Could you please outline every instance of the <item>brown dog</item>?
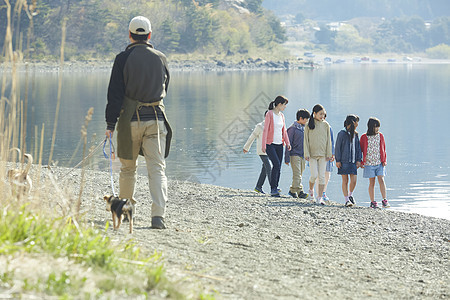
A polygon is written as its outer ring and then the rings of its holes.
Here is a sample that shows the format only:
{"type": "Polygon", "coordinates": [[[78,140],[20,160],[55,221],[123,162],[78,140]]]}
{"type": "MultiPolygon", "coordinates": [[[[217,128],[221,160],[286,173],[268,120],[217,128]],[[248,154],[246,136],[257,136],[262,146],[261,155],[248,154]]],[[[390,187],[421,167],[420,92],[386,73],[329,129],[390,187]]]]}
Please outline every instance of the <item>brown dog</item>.
{"type": "MultiPolygon", "coordinates": [[[[32,187],[32,180],[28,174],[33,162],[33,158],[31,154],[25,153],[24,156],[27,160],[27,163],[24,169],[11,169],[7,171],[7,177],[11,185],[15,189],[17,193],[22,194],[28,194],[32,187]]],[[[14,148],[10,150],[16,150],[20,155],[20,151],[18,148],[14,148]]]]}
{"type": "Polygon", "coordinates": [[[125,215],[128,219],[130,224],[129,227],[129,232],[132,233],[133,231],[133,216],[135,201],[132,199],[121,199],[115,196],[111,195],[107,195],[103,197],[106,202],[106,210],[112,212],[113,226],[114,230],[117,230],[120,226],[125,215]]]}

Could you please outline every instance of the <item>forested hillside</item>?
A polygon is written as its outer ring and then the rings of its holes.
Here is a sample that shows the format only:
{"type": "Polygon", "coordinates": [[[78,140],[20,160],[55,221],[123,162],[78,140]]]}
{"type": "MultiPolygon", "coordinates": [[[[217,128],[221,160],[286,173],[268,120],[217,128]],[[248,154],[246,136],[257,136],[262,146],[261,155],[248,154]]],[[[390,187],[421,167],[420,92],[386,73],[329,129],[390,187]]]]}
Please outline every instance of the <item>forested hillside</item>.
{"type": "Polygon", "coordinates": [[[264,0],[263,6],[274,11],[277,15],[302,13],[305,18],[317,20],[343,20],[361,17],[373,17],[396,18],[403,17],[418,16],[426,20],[434,19],[439,17],[450,16],[450,1],[446,0],[351,0],[291,0],[287,1],[273,0],[264,0]]]}
{"type": "Polygon", "coordinates": [[[11,25],[15,50],[23,49],[24,55],[39,59],[59,55],[62,32],[62,23],[66,23],[65,59],[109,58],[128,44],[128,21],[137,14],[147,16],[152,22],[152,41],[156,48],[168,53],[226,54],[243,53],[273,49],[277,44],[285,41],[284,31],[278,19],[270,12],[261,8],[262,0],[231,1],[227,0],[154,0],[150,1],[138,0],[133,1],[117,0],[10,0],[11,7],[0,3],[0,46],[3,48],[8,20],[11,25]],[[12,12],[8,19],[8,10],[12,12]]]}

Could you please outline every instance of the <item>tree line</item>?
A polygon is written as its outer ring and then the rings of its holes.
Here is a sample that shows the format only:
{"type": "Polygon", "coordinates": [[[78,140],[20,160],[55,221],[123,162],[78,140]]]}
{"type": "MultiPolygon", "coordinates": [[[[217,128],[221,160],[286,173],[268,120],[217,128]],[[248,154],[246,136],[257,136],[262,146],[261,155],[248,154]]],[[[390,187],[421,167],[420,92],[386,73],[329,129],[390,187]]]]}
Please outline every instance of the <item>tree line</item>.
{"type": "MultiPolygon", "coordinates": [[[[220,54],[247,53],[264,49],[273,49],[278,44],[285,41],[285,32],[278,18],[271,12],[262,8],[262,0],[237,1],[233,5],[223,0],[156,0],[150,1],[138,0],[131,2],[120,0],[44,0],[40,1],[10,0],[11,9],[10,27],[13,33],[13,44],[16,50],[22,50],[28,57],[36,59],[58,56],[61,43],[61,33],[63,21],[66,25],[65,59],[75,59],[79,60],[110,57],[128,45],[128,23],[135,15],[143,15],[149,18],[152,24],[152,42],[156,48],[168,53],[215,53],[220,54]]],[[[8,7],[4,4],[0,9],[0,46],[3,47],[6,32],[8,7]]]]}
{"type": "MultiPolygon", "coordinates": [[[[358,20],[346,22],[340,25],[338,30],[333,30],[325,24],[320,25],[320,30],[315,33],[316,43],[324,45],[327,51],[341,52],[402,53],[428,52],[432,57],[437,49],[444,49],[450,46],[450,17],[440,17],[430,22],[428,22],[417,16],[410,17],[395,18],[388,20],[384,20],[371,28],[361,28],[358,24],[358,20]]],[[[444,51],[441,56],[435,58],[450,58],[450,52],[444,51]]]]}

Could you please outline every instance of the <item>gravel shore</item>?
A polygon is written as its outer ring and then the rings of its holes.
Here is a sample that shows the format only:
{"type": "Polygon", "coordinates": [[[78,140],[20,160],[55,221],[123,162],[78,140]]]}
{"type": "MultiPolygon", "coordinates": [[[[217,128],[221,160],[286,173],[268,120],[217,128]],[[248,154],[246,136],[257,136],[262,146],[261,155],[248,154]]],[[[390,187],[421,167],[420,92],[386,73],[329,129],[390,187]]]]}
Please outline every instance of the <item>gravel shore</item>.
{"type": "MultiPolygon", "coordinates": [[[[135,196],[138,202],[133,235],[128,234],[126,223],[116,232],[110,227],[107,233],[114,241],[120,243],[131,239],[146,253],[162,252],[168,278],[185,286],[215,294],[217,299],[360,299],[368,297],[374,299],[450,299],[450,220],[435,218],[381,209],[375,210],[363,207],[348,208],[336,203],[323,207],[285,196],[275,198],[261,195],[249,190],[230,189],[217,186],[169,180],[169,201],[167,205],[166,230],[155,230],[150,228],[150,199],[146,177],[139,176],[135,196]]],[[[86,220],[103,229],[112,215],[106,211],[102,196],[112,192],[109,172],[87,171],[83,197],[82,209],[86,214],[86,220]]],[[[71,195],[78,195],[81,171],[76,169],[67,175],[68,169],[52,168],[52,174],[71,195]]],[[[118,190],[118,174],[114,174],[114,186],[118,190]]]]}

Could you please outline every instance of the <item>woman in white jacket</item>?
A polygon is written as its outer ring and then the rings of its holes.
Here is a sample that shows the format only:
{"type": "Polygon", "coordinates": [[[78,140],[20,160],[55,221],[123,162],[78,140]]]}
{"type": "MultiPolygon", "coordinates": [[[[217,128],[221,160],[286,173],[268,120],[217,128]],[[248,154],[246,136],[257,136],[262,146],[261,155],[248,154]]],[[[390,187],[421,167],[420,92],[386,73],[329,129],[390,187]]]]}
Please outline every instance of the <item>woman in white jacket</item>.
{"type": "Polygon", "coordinates": [[[257,140],[257,153],[262,161],[262,167],[258,181],[254,190],[259,193],[264,194],[262,187],[265,181],[266,177],[270,182],[271,171],[272,169],[270,161],[266,153],[262,152],[262,137],[264,126],[264,121],[257,124],[255,128],[249,137],[243,148],[243,152],[246,153],[248,152],[255,139],[257,140]]]}

